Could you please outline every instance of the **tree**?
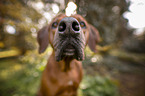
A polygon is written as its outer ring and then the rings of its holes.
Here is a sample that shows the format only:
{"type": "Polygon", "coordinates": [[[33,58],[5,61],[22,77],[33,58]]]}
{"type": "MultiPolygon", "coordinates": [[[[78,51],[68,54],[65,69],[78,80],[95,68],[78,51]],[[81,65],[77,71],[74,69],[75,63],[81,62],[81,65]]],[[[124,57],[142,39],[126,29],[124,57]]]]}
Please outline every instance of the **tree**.
{"type": "Polygon", "coordinates": [[[8,49],[16,46],[18,48],[24,53],[28,50],[34,49],[36,47],[36,43],[34,43],[35,39],[34,36],[31,35],[34,34],[38,28],[37,24],[39,19],[43,16],[42,15],[36,11],[33,7],[28,5],[28,2],[31,0],[1,0],[0,3],[0,17],[1,25],[0,23],[1,31],[0,35],[1,35],[0,39],[1,41],[4,45],[4,49],[8,49]],[[14,28],[15,32],[13,33],[9,33],[7,32],[8,28],[7,26],[14,28]]]}

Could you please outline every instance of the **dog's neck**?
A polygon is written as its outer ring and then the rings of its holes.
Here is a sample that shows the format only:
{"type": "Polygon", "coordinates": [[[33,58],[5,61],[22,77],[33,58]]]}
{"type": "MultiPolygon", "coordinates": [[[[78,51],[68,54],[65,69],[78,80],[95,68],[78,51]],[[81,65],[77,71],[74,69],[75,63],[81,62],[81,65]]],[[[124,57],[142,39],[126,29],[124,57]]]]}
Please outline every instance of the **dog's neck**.
{"type": "Polygon", "coordinates": [[[71,67],[70,64],[73,59],[71,57],[67,57],[63,59],[64,65],[64,71],[66,71],[70,70],[71,67]]]}
{"type": "Polygon", "coordinates": [[[72,69],[74,65],[74,63],[70,63],[76,61],[76,60],[71,57],[66,57],[62,60],[58,62],[56,61],[55,56],[55,52],[52,52],[51,59],[52,57],[55,62],[55,65],[53,66],[58,66],[58,70],[59,69],[62,71],[66,72],[72,69]]]}

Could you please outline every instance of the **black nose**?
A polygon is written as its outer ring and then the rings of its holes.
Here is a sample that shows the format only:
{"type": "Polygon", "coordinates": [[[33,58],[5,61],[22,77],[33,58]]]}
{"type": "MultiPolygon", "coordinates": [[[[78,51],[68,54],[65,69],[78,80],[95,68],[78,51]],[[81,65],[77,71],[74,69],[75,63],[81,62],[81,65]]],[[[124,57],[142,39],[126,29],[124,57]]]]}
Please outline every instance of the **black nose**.
{"type": "Polygon", "coordinates": [[[72,17],[66,17],[62,19],[59,24],[58,28],[58,32],[61,34],[79,34],[80,32],[80,30],[81,28],[79,23],[78,20],[72,17]]]}

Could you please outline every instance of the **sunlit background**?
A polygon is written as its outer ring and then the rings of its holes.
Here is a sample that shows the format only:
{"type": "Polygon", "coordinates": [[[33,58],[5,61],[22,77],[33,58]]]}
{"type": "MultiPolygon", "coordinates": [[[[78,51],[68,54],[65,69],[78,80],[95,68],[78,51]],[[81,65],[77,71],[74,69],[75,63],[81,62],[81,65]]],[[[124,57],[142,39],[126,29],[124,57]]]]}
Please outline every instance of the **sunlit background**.
{"type": "MultiPolygon", "coordinates": [[[[129,12],[125,12],[124,15],[124,17],[128,19],[129,20],[128,25],[129,23],[129,27],[133,28],[137,29],[136,30],[135,34],[137,35],[142,34],[142,33],[145,29],[145,17],[144,19],[145,15],[145,0],[130,0],[131,1],[131,5],[129,7],[129,12]]],[[[127,0],[128,3],[130,1],[128,0],[127,0]]]]}
{"type": "MultiPolygon", "coordinates": [[[[126,2],[130,2],[131,3],[129,7],[129,10],[122,15],[127,19],[128,19],[129,23],[128,21],[128,26],[129,28],[133,28],[136,29],[134,32],[135,35],[143,34],[142,33],[145,29],[145,11],[144,13],[145,9],[145,0],[126,0],[126,2]]],[[[38,2],[29,1],[28,4],[28,5],[33,7],[35,10],[41,14],[43,14],[44,18],[42,18],[39,20],[39,24],[41,24],[37,26],[40,28],[42,28],[43,24],[47,23],[46,22],[46,19],[49,23],[53,17],[58,13],[59,13],[60,10],[58,5],[57,4],[53,4],[51,5],[53,13],[53,14],[49,12],[46,11],[48,11],[50,7],[49,6],[48,8],[49,4],[44,5],[44,3],[40,1],[38,2]],[[45,7],[45,11],[44,9],[45,7]]],[[[77,5],[73,2],[72,1],[68,3],[66,9],[65,8],[65,13],[68,17],[69,16],[72,14],[76,14],[77,5]]],[[[10,25],[6,25],[6,31],[10,34],[15,34],[15,27],[10,25]]],[[[26,20],[25,21],[30,23],[32,22],[30,18],[26,18],[26,20]]],[[[35,30],[35,29],[30,30],[33,32],[37,32],[33,30],[35,30]]],[[[64,2],[61,2],[62,6],[64,5],[64,2]]],[[[34,36],[36,36],[35,34],[34,36]]]]}

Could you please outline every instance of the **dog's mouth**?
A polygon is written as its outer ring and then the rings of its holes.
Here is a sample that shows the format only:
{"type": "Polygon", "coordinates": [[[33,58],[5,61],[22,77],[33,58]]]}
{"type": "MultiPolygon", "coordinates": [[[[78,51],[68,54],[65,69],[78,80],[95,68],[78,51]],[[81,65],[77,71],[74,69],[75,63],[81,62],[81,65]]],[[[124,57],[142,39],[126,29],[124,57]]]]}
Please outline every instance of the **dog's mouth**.
{"type": "Polygon", "coordinates": [[[84,44],[79,41],[75,40],[76,39],[71,39],[71,42],[68,40],[61,41],[61,39],[59,43],[57,41],[56,45],[54,42],[55,54],[56,61],[59,61],[68,57],[73,58],[71,59],[76,59],[80,61],[84,59],[84,46],[85,48],[84,44]]]}
{"type": "Polygon", "coordinates": [[[68,44],[64,49],[62,55],[67,56],[75,56],[76,54],[75,55],[76,52],[75,47],[74,47],[70,44],[68,44]]]}

